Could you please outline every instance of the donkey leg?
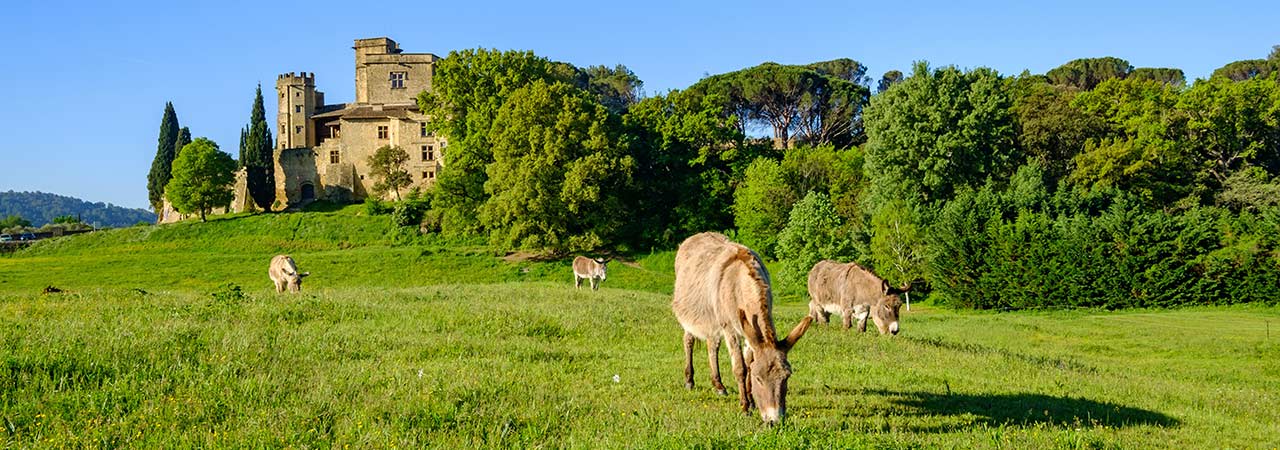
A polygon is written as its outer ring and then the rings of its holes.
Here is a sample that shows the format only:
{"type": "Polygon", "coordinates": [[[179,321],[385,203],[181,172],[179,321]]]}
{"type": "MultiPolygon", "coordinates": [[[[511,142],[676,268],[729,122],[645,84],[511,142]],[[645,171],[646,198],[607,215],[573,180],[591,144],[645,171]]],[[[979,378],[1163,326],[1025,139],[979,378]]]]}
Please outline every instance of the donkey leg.
{"type": "Polygon", "coordinates": [[[727,395],[727,391],[722,383],[718,363],[718,353],[721,342],[718,340],[708,339],[706,343],[712,384],[716,391],[720,395],[727,395]]]}
{"type": "Polygon", "coordinates": [[[856,309],[856,314],[858,318],[858,332],[865,332],[866,328],[867,319],[870,314],[870,307],[866,306],[861,306],[856,309]]]}
{"type": "Polygon", "coordinates": [[[686,331],[683,338],[685,359],[685,372],[686,388],[691,390],[694,386],[694,371],[692,359],[692,354],[694,343],[696,338],[690,333],[686,331]]]}
{"type": "Polygon", "coordinates": [[[574,278],[575,288],[580,289],[582,283],[582,279],[575,274],[574,278]]]}
{"type": "Polygon", "coordinates": [[[849,308],[845,308],[841,313],[842,315],[843,329],[847,331],[851,328],[852,324],[853,311],[849,308]]]}
{"type": "Polygon", "coordinates": [[[743,412],[749,412],[751,406],[748,368],[744,359],[741,342],[737,336],[731,331],[725,341],[730,348],[732,368],[738,385],[740,405],[743,412]]]}
{"type": "Polygon", "coordinates": [[[591,278],[591,287],[593,291],[599,290],[598,289],[600,282],[598,278],[591,278]]]}

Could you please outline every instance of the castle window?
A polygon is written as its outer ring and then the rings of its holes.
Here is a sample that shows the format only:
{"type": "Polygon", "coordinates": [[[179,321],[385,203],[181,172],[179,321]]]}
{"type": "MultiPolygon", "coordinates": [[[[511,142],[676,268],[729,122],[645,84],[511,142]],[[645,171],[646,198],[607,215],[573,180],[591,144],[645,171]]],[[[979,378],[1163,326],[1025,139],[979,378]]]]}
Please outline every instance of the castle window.
{"type": "Polygon", "coordinates": [[[428,173],[427,171],[423,171],[422,174],[422,179],[425,180],[428,178],[428,173]]]}
{"type": "Polygon", "coordinates": [[[302,126],[295,126],[295,133],[301,133],[302,131],[302,126]]]}
{"type": "Polygon", "coordinates": [[[421,137],[428,137],[430,134],[427,128],[427,124],[424,122],[420,124],[420,133],[421,137]]]}
{"type": "Polygon", "coordinates": [[[377,139],[389,139],[389,130],[388,126],[377,126],[377,139]]]}
{"type": "Polygon", "coordinates": [[[301,113],[302,111],[302,106],[295,106],[295,113],[301,113]]]}
{"type": "Polygon", "coordinates": [[[390,79],[391,88],[394,89],[405,88],[404,83],[407,78],[407,72],[390,72],[390,79]]]}
{"type": "Polygon", "coordinates": [[[428,178],[432,178],[432,180],[435,176],[435,172],[433,171],[428,171],[428,178]]]}
{"type": "Polygon", "coordinates": [[[422,145],[421,148],[421,155],[422,161],[429,161],[434,160],[434,153],[432,145],[422,145]]]}
{"type": "Polygon", "coordinates": [[[340,154],[338,150],[334,150],[330,151],[330,163],[332,164],[336,164],[340,163],[340,154]]]}

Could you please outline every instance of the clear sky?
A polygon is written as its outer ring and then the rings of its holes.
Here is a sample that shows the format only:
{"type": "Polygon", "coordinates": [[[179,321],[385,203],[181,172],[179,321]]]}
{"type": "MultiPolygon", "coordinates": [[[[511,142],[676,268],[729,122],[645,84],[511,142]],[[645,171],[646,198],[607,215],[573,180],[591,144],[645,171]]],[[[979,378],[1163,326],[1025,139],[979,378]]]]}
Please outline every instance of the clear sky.
{"type": "Polygon", "coordinates": [[[1194,80],[1231,61],[1266,57],[1272,45],[1280,44],[1280,2],[1138,2],[1085,0],[1050,4],[1030,1],[974,3],[926,0],[843,3],[832,1],[709,2],[371,1],[86,1],[82,2],[7,0],[0,6],[0,40],[9,49],[0,61],[0,190],[38,190],[131,207],[147,208],[146,175],[155,152],[164,102],[173,101],[181,124],[217,142],[227,153],[238,154],[239,129],[247,123],[255,84],[263,83],[269,124],[275,124],[274,80],[279,72],[315,72],[318,86],[331,104],[354,100],[353,39],[383,36],[394,38],[406,52],[430,52],[444,57],[450,50],[477,47],[532,50],[541,55],[581,66],[624,63],[641,77],[649,94],[685,87],[703,77],[771,61],[797,64],[848,56],[865,64],[874,78],[890,69],[908,71],[913,60],[928,60],[932,65],[987,66],[1004,73],[1043,72],[1076,57],[1124,57],[1136,67],[1178,67],[1194,80]]]}

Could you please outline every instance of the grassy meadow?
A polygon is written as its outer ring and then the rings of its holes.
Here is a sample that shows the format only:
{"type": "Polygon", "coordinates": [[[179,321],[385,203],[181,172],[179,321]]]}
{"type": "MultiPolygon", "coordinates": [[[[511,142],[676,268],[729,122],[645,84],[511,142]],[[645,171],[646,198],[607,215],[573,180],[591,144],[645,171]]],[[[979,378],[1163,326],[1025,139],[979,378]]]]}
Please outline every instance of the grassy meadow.
{"type": "MultiPolygon", "coordinates": [[[[786,424],[770,428],[738,411],[726,351],[720,361],[731,396],[718,396],[709,388],[704,351],[695,350],[696,390],[684,390],[680,330],[669,310],[672,252],[638,256],[633,263],[614,262],[600,292],[573,289],[567,262],[507,261],[480,243],[408,235],[353,207],[309,213],[227,217],[200,223],[122,229],[44,242],[18,254],[0,257],[0,440],[5,447],[468,448],[544,447],[769,448],[1280,448],[1280,312],[1278,307],[1245,306],[1109,312],[1092,310],[1004,313],[953,311],[918,303],[902,319],[903,332],[894,339],[818,325],[795,347],[786,424]],[[300,295],[276,295],[266,275],[267,260],[276,253],[291,253],[309,276],[300,295]],[[40,294],[45,286],[57,286],[63,293],[40,294]]],[[[789,289],[776,300],[777,327],[789,330],[806,312],[806,298],[789,289]]]]}

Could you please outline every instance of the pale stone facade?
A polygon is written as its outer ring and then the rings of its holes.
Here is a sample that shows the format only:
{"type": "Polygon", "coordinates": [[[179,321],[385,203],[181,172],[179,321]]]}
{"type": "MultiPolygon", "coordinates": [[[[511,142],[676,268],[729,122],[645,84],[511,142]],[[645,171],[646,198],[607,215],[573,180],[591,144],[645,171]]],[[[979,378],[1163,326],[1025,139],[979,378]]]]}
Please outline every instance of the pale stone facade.
{"type": "Polygon", "coordinates": [[[355,40],[355,103],[325,104],[323,93],[316,90],[314,73],[288,73],[279,75],[276,86],[279,105],[275,175],[277,200],[274,210],[298,206],[314,200],[355,201],[369,196],[376,181],[369,175],[368,158],[381,146],[399,146],[411,156],[406,166],[413,181],[412,187],[424,188],[433,184],[441,167],[446,141],[425,131],[426,117],[417,110],[416,98],[419,92],[430,90],[436,56],[428,53],[416,54],[403,53],[395,41],[383,37],[355,40]]]}

